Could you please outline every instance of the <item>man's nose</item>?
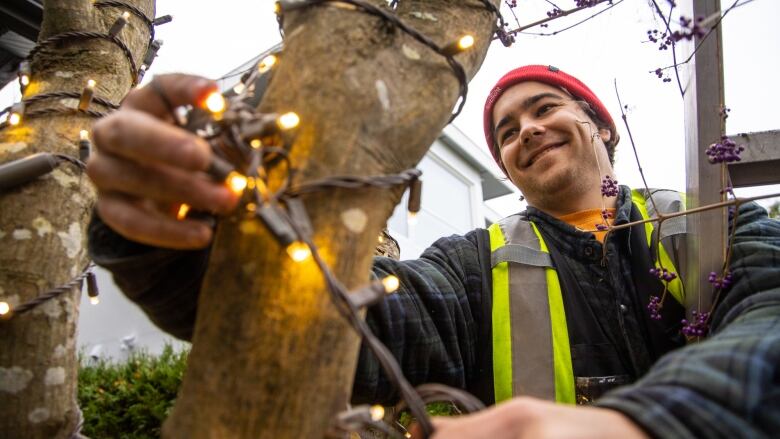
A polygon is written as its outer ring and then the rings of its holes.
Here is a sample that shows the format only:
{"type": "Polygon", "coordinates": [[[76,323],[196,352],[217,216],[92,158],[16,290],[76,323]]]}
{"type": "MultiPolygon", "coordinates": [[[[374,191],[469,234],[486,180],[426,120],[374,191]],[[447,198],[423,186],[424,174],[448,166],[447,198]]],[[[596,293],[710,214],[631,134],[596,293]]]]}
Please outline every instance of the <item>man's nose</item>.
{"type": "Polygon", "coordinates": [[[532,141],[536,141],[539,137],[543,136],[546,130],[544,126],[535,122],[525,123],[520,133],[523,145],[529,145],[532,141]]]}

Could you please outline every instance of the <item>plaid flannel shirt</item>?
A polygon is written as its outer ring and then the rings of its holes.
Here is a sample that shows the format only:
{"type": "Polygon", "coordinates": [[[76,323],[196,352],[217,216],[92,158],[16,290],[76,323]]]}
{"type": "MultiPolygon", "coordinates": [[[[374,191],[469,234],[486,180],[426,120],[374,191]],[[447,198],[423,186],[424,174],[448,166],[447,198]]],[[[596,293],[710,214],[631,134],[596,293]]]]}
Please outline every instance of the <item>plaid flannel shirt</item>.
{"type": "MultiPolygon", "coordinates": [[[[776,437],[780,434],[780,222],[768,219],[765,210],[752,203],[740,208],[731,267],[735,281],[714,313],[710,338],[676,350],[662,357],[634,384],[616,389],[597,401],[596,405],[621,411],[657,438],[776,437]]],[[[401,280],[401,289],[387,300],[369,310],[368,323],[396,357],[411,383],[438,382],[464,388],[490,402],[492,391],[489,248],[482,244],[488,232],[480,228],[465,235],[439,239],[416,260],[404,261],[376,258],[374,275],[396,274],[401,280]]],[[[191,336],[200,284],[208,259],[208,251],[183,252],[154,249],[124,240],[95,218],[90,227],[90,253],[95,261],[113,272],[116,283],[159,327],[185,340],[191,336]]],[[[362,348],[356,374],[353,401],[391,402],[398,396],[369,352],[362,348]]],[[[555,220],[536,212],[538,223],[543,233],[553,231],[555,220]]],[[[619,210],[631,201],[621,189],[619,210]]]]}

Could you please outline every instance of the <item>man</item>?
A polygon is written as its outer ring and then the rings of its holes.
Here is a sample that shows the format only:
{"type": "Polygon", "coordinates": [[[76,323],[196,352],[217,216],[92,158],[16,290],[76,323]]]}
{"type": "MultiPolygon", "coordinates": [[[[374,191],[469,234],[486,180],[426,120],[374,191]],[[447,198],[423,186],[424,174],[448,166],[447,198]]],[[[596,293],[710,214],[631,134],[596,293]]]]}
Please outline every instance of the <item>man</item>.
{"type": "MultiPolygon", "coordinates": [[[[525,66],[506,74],[491,92],[485,107],[485,133],[492,155],[529,202],[528,210],[484,229],[439,240],[415,261],[374,260],[375,275],[396,274],[401,280],[400,290],[370,310],[367,319],[402,365],[412,383],[440,382],[465,388],[489,403],[510,400],[480,414],[440,422],[435,438],[604,437],[763,437],[780,432],[780,400],[777,396],[780,359],[780,226],[753,204],[740,208],[730,271],[734,279],[711,320],[714,335],[709,340],[683,348],[681,291],[670,291],[657,319],[645,309],[664,291],[664,283],[650,272],[661,260],[670,269],[679,236],[664,241],[653,251],[644,225],[605,235],[589,231],[647,217],[647,209],[670,196],[657,192],[648,204],[641,193],[611,185],[613,153],[618,137],[611,116],[596,95],[577,79],[551,66],[525,66]],[[594,403],[586,408],[543,401],[594,403]]],[[[201,177],[211,155],[205,142],[169,124],[163,93],[175,106],[199,101],[214,85],[192,77],[168,76],[127,96],[122,110],[96,124],[93,135],[100,152],[89,161],[88,172],[99,189],[98,214],[90,228],[92,258],[113,272],[118,285],[161,327],[182,338],[190,338],[200,284],[209,250],[178,252],[164,249],[197,249],[209,246],[211,228],[193,221],[176,221],[169,206],[185,203],[204,210],[229,212],[238,201],[226,189],[201,177]]],[[[352,398],[357,401],[390,402],[397,397],[371,354],[362,350],[352,398]]]]}

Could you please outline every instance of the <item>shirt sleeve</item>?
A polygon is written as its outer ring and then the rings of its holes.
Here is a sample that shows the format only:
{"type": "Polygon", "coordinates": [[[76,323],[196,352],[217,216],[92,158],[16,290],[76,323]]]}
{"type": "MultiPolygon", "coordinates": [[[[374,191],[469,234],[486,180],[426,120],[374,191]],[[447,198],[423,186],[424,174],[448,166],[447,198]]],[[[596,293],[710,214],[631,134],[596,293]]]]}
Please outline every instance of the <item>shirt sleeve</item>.
{"type": "MultiPolygon", "coordinates": [[[[418,260],[398,261],[387,258],[376,258],[373,272],[378,278],[394,273],[400,280],[399,290],[368,311],[367,320],[372,329],[386,345],[400,364],[407,379],[414,385],[430,382],[441,383],[471,391],[485,401],[491,398],[485,394],[485,380],[491,382],[490,352],[489,311],[489,284],[484,283],[489,279],[490,267],[484,267],[484,252],[490,251],[477,243],[488,234],[483,230],[477,230],[465,236],[454,236],[440,239],[424,252],[418,260]]],[[[353,403],[395,403],[399,396],[386,377],[372,353],[364,345],[361,349],[353,392],[353,403]]]]}
{"type": "Polygon", "coordinates": [[[716,308],[712,320],[711,335],[706,339],[672,352],[661,358],[642,379],[633,385],[615,390],[598,401],[596,405],[621,411],[652,435],[659,438],[752,438],[775,437],[780,431],[780,222],[767,218],[765,210],[753,203],[740,207],[736,232],[733,242],[733,254],[730,266],[734,281],[716,308]]]}
{"type": "Polygon", "coordinates": [[[88,247],[90,256],[94,262],[111,272],[114,281],[127,298],[139,306],[154,324],[174,336],[187,341],[191,339],[196,315],[198,298],[201,284],[208,262],[208,250],[190,251],[167,250],[148,246],[129,241],[110,228],[94,213],[88,229],[89,239],[88,247]]]}

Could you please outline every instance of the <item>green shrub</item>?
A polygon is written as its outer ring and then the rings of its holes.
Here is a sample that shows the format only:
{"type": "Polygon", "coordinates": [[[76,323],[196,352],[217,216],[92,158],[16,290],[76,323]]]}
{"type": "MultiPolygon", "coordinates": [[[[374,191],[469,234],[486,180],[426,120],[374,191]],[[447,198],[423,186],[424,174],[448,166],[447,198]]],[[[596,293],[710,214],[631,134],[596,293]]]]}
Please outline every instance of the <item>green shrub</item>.
{"type": "Polygon", "coordinates": [[[114,438],[119,439],[136,439],[159,438],[161,426],[173,405],[185,371],[188,351],[184,350],[176,352],[171,346],[166,346],[161,355],[155,356],[144,353],[134,354],[127,362],[119,363],[104,361],[89,365],[82,363],[79,373],[78,396],[79,403],[84,415],[84,424],[81,432],[92,439],[114,438]]]}

